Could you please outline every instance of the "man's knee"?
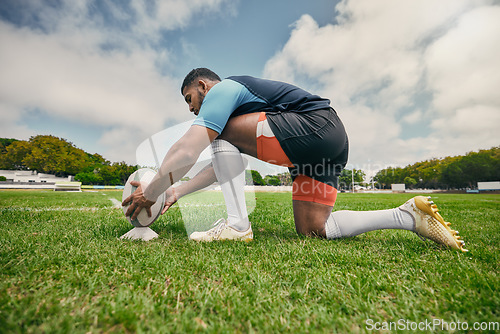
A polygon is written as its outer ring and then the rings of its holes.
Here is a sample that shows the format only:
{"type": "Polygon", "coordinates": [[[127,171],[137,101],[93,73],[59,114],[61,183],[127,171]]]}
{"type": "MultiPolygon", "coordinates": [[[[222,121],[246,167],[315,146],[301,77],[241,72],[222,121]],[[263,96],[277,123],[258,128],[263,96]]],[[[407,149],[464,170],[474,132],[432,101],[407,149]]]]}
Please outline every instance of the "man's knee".
{"type": "Polygon", "coordinates": [[[311,202],[293,200],[294,218],[296,230],[299,235],[303,235],[315,237],[326,237],[325,224],[331,212],[332,208],[333,207],[322,204],[311,202]]]}
{"type": "Polygon", "coordinates": [[[301,224],[296,222],[295,226],[297,234],[309,237],[318,237],[322,238],[326,237],[325,228],[323,223],[323,227],[316,227],[316,228],[310,225],[306,224],[301,224]]]}

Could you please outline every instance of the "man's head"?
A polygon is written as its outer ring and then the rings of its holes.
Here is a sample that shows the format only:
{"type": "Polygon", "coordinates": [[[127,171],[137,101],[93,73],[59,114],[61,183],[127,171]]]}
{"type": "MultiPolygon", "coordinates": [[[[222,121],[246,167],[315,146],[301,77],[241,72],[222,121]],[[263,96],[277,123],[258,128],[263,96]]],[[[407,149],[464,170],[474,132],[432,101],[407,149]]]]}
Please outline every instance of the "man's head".
{"type": "Polygon", "coordinates": [[[182,84],[181,89],[181,94],[183,95],[186,102],[189,106],[190,111],[198,115],[202,103],[205,96],[212,87],[217,83],[221,81],[220,77],[212,71],[206,68],[196,68],[191,71],[185,78],[182,84]]]}

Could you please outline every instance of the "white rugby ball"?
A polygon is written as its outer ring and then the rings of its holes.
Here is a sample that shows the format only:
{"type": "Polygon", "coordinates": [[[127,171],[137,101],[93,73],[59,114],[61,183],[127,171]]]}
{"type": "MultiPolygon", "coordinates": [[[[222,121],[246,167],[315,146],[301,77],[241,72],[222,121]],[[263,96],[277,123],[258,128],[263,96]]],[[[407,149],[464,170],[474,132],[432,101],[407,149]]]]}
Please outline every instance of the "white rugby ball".
{"type": "MultiPolygon", "coordinates": [[[[146,210],[142,209],[136,219],[132,220],[130,216],[126,217],[129,222],[135,227],[147,227],[151,225],[160,215],[165,203],[165,193],[162,193],[151,207],[151,212],[153,214],[149,217],[146,210]]],[[[156,174],[154,170],[147,168],[143,168],[136,171],[130,175],[124,187],[122,198],[122,202],[133,193],[134,193],[137,188],[129,183],[132,181],[140,181],[143,190],[148,186],[151,181],[156,174]]],[[[130,205],[122,206],[124,214],[125,214],[129,206],[130,205]]]]}

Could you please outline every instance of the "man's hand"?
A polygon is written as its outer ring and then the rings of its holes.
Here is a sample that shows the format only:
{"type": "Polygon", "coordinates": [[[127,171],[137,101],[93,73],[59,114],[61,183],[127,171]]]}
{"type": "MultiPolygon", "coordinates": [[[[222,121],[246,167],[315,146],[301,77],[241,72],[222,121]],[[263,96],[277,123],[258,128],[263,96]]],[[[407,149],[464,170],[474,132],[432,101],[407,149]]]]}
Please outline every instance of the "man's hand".
{"type": "Polygon", "coordinates": [[[169,187],[171,188],[168,188],[165,194],[166,196],[165,205],[161,213],[162,215],[173,205],[177,202],[178,198],[177,197],[177,193],[176,195],[175,190],[173,187],[169,187]]]}
{"type": "Polygon", "coordinates": [[[145,198],[143,192],[141,184],[139,181],[131,181],[130,184],[137,187],[134,193],[133,193],[122,202],[122,206],[125,206],[130,203],[130,205],[125,214],[127,216],[131,216],[131,220],[135,220],[143,208],[146,209],[149,218],[152,216],[151,207],[155,202],[150,201],[145,198]]]}

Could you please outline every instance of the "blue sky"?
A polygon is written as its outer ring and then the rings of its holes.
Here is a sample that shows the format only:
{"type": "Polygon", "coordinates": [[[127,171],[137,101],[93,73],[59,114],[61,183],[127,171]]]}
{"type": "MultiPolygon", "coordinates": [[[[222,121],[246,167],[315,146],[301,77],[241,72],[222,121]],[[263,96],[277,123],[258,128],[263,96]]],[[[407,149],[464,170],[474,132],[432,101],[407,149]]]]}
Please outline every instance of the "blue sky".
{"type": "Polygon", "coordinates": [[[216,69],[222,78],[237,73],[246,73],[257,76],[261,75],[265,63],[284,46],[291,32],[291,26],[304,14],[308,14],[324,24],[333,22],[336,1],[317,0],[313,1],[288,0],[266,1],[260,1],[240,1],[235,7],[236,12],[232,14],[208,17],[202,14],[199,20],[194,19],[192,24],[184,29],[174,31],[166,33],[164,38],[168,44],[172,45],[177,56],[182,56],[183,44],[188,44],[194,52],[192,59],[184,60],[175,71],[176,75],[183,76],[197,63],[201,64],[205,67],[216,69]]]}
{"type": "Polygon", "coordinates": [[[192,0],[70,1],[4,0],[0,4],[0,136],[26,139],[35,134],[51,134],[65,138],[91,153],[98,152],[111,161],[136,162],[136,149],[145,139],[166,128],[192,119],[179,93],[179,87],[185,74],[194,67],[210,67],[222,76],[246,74],[291,82],[330,99],[346,125],[351,141],[350,166],[373,171],[389,165],[403,165],[426,159],[458,154],[499,145],[500,95],[496,87],[500,87],[500,7],[498,1],[480,0],[419,0],[266,1],[192,0]]]}

